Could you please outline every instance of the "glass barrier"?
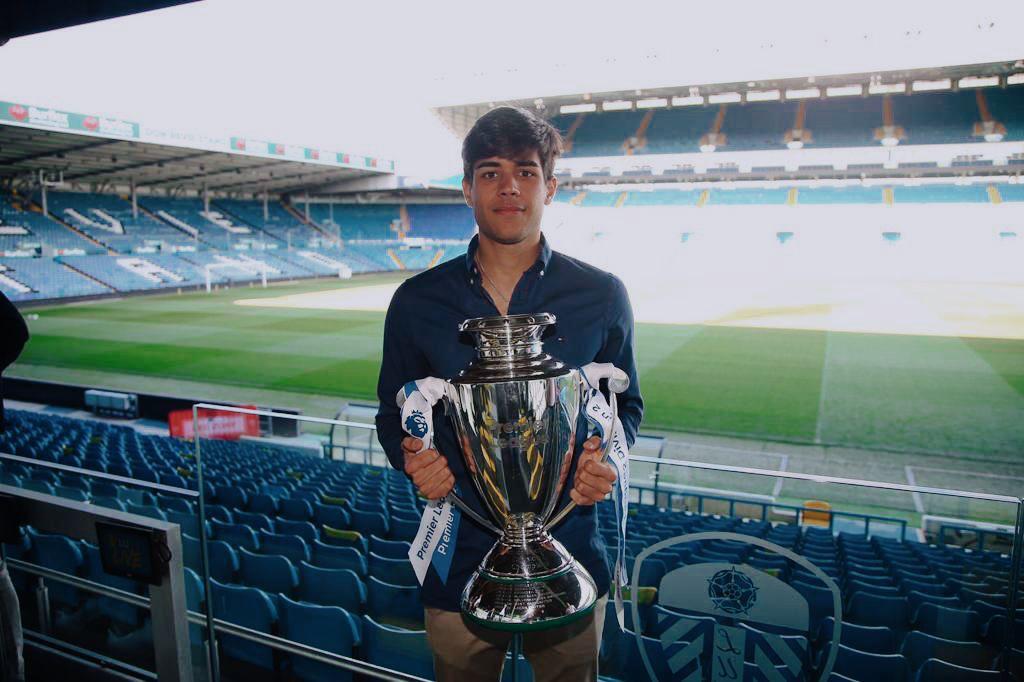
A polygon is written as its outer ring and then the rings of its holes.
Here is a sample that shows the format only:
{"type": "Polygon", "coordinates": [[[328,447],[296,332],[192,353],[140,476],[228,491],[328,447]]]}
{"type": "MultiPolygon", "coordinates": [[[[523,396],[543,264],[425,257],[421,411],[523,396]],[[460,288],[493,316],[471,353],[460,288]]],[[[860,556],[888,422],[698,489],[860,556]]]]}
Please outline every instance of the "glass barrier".
{"type": "MultiPolygon", "coordinates": [[[[188,530],[198,536],[199,520],[191,444],[139,433],[132,429],[103,422],[7,410],[5,432],[0,435],[0,484],[81,504],[83,513],[94,508],[112,524],[131,523],[132,514],[181,525],[184,558],[199,548],[186,542],[188,530]]],[[[67,516],[43,528],[23,525],[3,548],[19,603],[23,623],[30,643],[29,656],[38,656],[40,650],[73,650],[92,657],[101,667],[129,671],[131,675],[156,676],[151,586],[142,580],[111,575],[105,567],[119,539],[101,534],[94,525],[76,523],[76,508],[58,512],[67,516]]],[[[201,568],[194,563],[179,575],[189,608],[201,609],[201,568]]],[[[190,629],[192,675],[201,679],[208,677],[201,625],[190,629]]]]}
{"type": "MultiPolygon", "coordinates": [[[[601,617],[601,676],[613,680],[819,680],[833,672],[853,678],[931,679],[952,665],[976,670],[1020,670],[1024,636],[1021,592],[1021,499],[1015,495],[965,491],[725,463],[683,458],[693,452],[654,438],[639,440],[631,455],[632,479],[625,554],[627,579],[622,629],[612,599],[601,617]]],[[[425,505],[403,474],[352,455],[374,435],[372,425],[199,404],[193,413],[193,440],[87,434],[86,425],[61,426],[55,439],[30,430],[17,414],[1,445],[0,482],[171,521],[181,526],[196,679],[262,678],[272,675],[341,678],[354,672],[387,679],[434,679],[416,578],[406,557],[425,505]],[[260,416],[302,422],[293,432],[320,433],[327,447],[309,447],[305,440],[259,437],[260,416]]],[[[90,568],[83,543],[52,541],[30,531],[22,543],[6,545],[29,629],[151,672],[152,632],[146,629],[144,589],[90,568]],[[82,587],[30,572],[33,563],[107,587],[104,595],[87,595],[82,587]],[[39,582],[48,588],[43,609],[37,600],[39,582]],[[66,555],[51,556],[49,545],[64,545],[66,555]]],[[[598,504],[599,528],[613,563],[616,543],[613,502],[598,504]]],[[[517,665],[506,665],[504,679],[528,679],[530,665],[517,656],[517,665]]],[[[731,461],[771,462],[772,457],[731,452],[731,461]]]]}
{"type": "MultiPolygon", "coordinates": [[[[621,630],[612,600],[602,618],[601,677],[616,680],[825,680],[833,672],[861,680],[868,670],[872,679],[929,679],[951,664],[983,671],[1019,667],[1024,625],[1019,611],[1021,500],[1016,496],[915,485],[683,459],[688,452],[657,438],[641,438],[633,449],[626,554],[627,583],[621,630]]],[[[234,583],[277,598],[277,633],[284,638],[433,679],[416,580],[406,556],[424,505],[402,473],[370,463],[373,425],[298,417],[299,421],[334,422],[323,459],[242,433],[232,442],[203,429],[218,423],[245,430],[244,419],[260,411],[197,405],[199,429],[196,450],[212,501],[233,511],[235,528],[211,523],[211,541],[238,545],[239,567],[234,583]],[[305,601],[311,620],[317,606],[341,610],[355,637],[319,640],[289,628],[289,614],[305,601]],[[352,587],[328,594],[316,580],[340,569],[353,573],[352,587]],[[379,657],[382,631],[390,642],[383,651],[402,651],[402,663],[379,657]]],[[[610,501],[597,507],[610,562],[615,562],[615,509],[610,501]]],[[[221,635],[221,662],[236,670],[245,653],[221,635]]],[[[730,452],[730,461],[778,462],[778,455],[730,452]]],[[[518,666],[506,665],[505,678],[529,672],[523,659],[518,666]]],[[[217,617],[230,618],[231,605],[224,601],[217,617]]],[[[263,666],[282,665],[266,652],[263,666]]]]}

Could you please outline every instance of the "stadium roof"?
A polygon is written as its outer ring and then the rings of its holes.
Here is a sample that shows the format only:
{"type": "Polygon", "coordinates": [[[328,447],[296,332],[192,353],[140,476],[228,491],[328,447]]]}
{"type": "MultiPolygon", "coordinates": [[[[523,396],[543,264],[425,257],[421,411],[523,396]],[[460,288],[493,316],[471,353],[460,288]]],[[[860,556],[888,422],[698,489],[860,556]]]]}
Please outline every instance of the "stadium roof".
{"type": "Polygon", "coordinates": [[[198,191],[206,187],[210,192],[239,194],[268,192],[275,194],[315,190],[321,187],[341,188],[346,183],[384,177],[393,180],[394,162],[390,160],[237,136],[209,136],[152,128],[139,123],[100,116],[63,111],[14,102],[0,101],[0,178],[15,184],[62,180],[64,184],[94,187],[131,185],[149,190],[198,191]]]}
{"type": "Polygon", "coordinates": [[[88,2],[67,2],[67,0],[6,0],[0,11],[0,45],[13,38],[81,24],[164,8],[196,1],[197,0],[92,0],[88,2]]]}
{"type": "Polygon", "coordinates": [[[478,117],[497,105],[515,105],[534,110],[548,117],[559,114],[562,106],[595,104],[599,109],[604,102],[624,103],[620,107],[633,109],[638,101],[665,99],[667,106],[672,106],[672,98],[691,98],[690,103],[708,103],[709,96],[727,93],[738,93],[745,102],[748,93],[777,91],[780,99],[786,99],[786,90],[805,90],[816,86],[820,91],[819,97],[826,97],[828,87],[861,86],[865,95],[872,89],[889,84],[951,79],[951,86],[956,87],[959,79],[973,77],[996,77],[1002,85],[1010,75],[1024,76],[1024,60],[1017,60],[955,66],[801,77],[766,80],[701,84],[682,84],[670,87],[575,93],[560,95],[443,106],[434,109],[440,120],[461,140],[478,117]]]}

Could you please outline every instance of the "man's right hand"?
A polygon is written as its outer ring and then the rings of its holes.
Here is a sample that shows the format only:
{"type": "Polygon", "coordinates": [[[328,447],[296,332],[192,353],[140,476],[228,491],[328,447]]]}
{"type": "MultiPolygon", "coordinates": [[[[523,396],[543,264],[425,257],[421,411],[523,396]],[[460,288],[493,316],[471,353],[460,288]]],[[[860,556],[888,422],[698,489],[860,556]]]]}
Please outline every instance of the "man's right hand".
{"type": "Polygon", "coordinates": [[[436,500],[448,494],[454,488],[455,478],[448,466],[446,458],[433,449],[420,451],[424,443],[418,438],[408,436],[403,439],[401,445],[404,457],[404,471],[412,480],[417,489],[422,496],[430,500],[436,500]]]}

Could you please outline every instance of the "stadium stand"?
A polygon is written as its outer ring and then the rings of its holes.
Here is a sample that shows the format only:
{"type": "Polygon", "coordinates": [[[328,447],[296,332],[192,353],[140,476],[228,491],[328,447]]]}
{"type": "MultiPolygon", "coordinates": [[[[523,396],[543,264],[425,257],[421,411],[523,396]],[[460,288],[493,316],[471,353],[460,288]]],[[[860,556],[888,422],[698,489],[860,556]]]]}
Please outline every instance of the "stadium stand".
{"type": "Polygon", "coordinates": [[[0,195],[0,250],[6,253],[16,251],[41,252],[51,256],[53,252],[103,252],[102,247],[38,212],[25,199],[0,195]]]}
{"type": "Polygon", "coordinates": [[[211,206],[221,210],[226,215],[237,220],[237,222],[251,226],[274,237],[282,244],[286,244],[290,241],[293,246],[306,246],[311,243],[318,244],[322,235],[290,213],[286,208],[276,201],[267,201],[267,217],[264,218],[263,202],[259,201],[234,199],[219,199],[211,202],[211,206]]]}
{"type": "Polygon", "coordinates": [[[48,208],[53,216],[74,226],[97,241],[121,253],[128,253],[159,249],[194,248],[193,240],[182,230],[150,216],[144,211],[139,211],[137,217],[133,217],[130,203],[118,196],[93,193],[49,192],[48,197],[48,208]]]}
{"type": "Polygon", "coordinates": [[[323,227],[329,235],[340,229],[340,236],[344,241],[359,240],[389,241],[397,238],[397,230],[395,226],[401,222],[400,211],[397,204],[328,204],[318,203],[310,205],[310,215],[312,220],[323,227]]]}
{"type": "MultiPolygon", "coordinates": [[[[714,121],[719,112],[724,112],[721,131],[727,139],[721,150],[745,151],[785,148],[785,134],[795,126],[798,101],[774,101],[679,107],[653,110],[642,142],[628,153],[645,154],[698,152],[701,137],[713,130],[714,121]]],[[[905,129],[905,138],[900,144],[940,144],[979,142],[973,126],[982,120],[974,90],[955,92],[927,92],[891,96],[894,125],[905,129]]],[[[810,131],[809,147],[849,147],[878,145],[874,130],[884,125],[883,96],[827,98],[802,100],[805,104],[804,129],[810,131]]],[[[550,120],[567,137],[571,131],[571,149],[564,155],[569,158],[620,155],[627,152],[626,140],[635,135],[644,116],[643,110],[585,113],[577,127],[578,115],[556,115],[550,120]]],[[[1004,89],[986,88],[982,91],[994,120],[1005,125],[1007,132],[1003,140],[1024,140],[1024,87],[1009,87],[1004,89]]]]}
{"type": "MultiPolygon", "coordinates": [[[[291,449],[252,442],[203,441],[213,603],[217,617],[336,652],[430,676],[430,657],[422,628],[417,585],[404,555],[417,527],[391,523],[398,518],[416,519],[423,505],[407,478],[397,471],[360,464],[321,460],[291,449]],[[319,521],[326,509],[339,512],[329,517],[343,529],[331,529],[319,521]]],[[[1006,631],[1006,598],[1011,560],[1004,554],[745,518],[677,511],[637,503],[630,510],[627,568],[631,575],[638,552],[659,541],[701,531],[728,532],[768,540],[812,561],[836,583],[845,606],[836,672],[851,679],[937,680],[935,668],[962,667],[971,675],[994,669],[1006,631]]],[[[0,451],[47,462],[197,488],[190,443],[167,437],[141,434],[130,427],[10,409],[8,430],[0,436],[0,451]]],[[[682,565],[721,561],[757,567],[788,583],[808,599],[812,623],[808,634],[767,633],[746,624],[748,649],[764,638],[778,634],[801,662],[807,677],[820,666],[834,634],[831,594],[816,576],[754,546],[716,539],[673,546],[644,560],[639,584],[656,587],[669,569],[682,565]]],[[[152,635],[137,608],[87,596],[70,586],[54,584],[49,588],[57,630],[71,641],[115,651],[131,660],[144,660],[152,635]]],[[[182,521],[195,518],[195,505],[185,500],[87,476],[4,460],[0,462],[0,481],[182,521]]],[[[713,629],[714,619],[660,607],[656,594],[625,633],[606,625],[601,650],[603,675],[629,681],[636,629],[656,645],[669,620],[687,623],[694,633],[713,629]]],[[[95,547],[59,536],[30,532],[20,545],[6,545],[7,554],[138,593],[138,584],[98,574],[95,547]]],[[[306,664],[254,643],[222,635],[222,654],[227,670],[299,671],[306,664]]],[[[599,505],[600,531],[613,557],[616,521],[613,508],[599,505]]],[[[186,533],[184,545],[187,570],[202,574],[199,539],[186,533]]],[[[1014,630],[1012,646],[1024,647],[1024,619],[1014,630]]],[[[202,602],[201,585],[192,589],[191,603],[202,602]]],[[[704,637],[706,656],[713,638],[704,637]]]]}
{"type": "Polygon", "coordinates": [[[107,294],[111,292],[110,288],[66,267],[58,261],[47,258],[0,258],[0,288],[13,301],[23,301],[107,294]]]}
{"type": "Polygon", "coordinates": [[[475,223],[471,209],[463,204],[412,204],[407,207],[410,227],[409,236],[441,240],[469,240],[475,231],[475,223]]]}

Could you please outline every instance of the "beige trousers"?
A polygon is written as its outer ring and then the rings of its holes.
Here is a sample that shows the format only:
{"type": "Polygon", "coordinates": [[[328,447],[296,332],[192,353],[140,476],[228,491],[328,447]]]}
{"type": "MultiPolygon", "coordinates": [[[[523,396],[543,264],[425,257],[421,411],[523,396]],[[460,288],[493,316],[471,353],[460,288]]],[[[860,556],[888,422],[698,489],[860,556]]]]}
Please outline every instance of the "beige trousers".
{"type": "MultiPolygon", "coordinates": [[[[490,630],[464,621],[460,613],[426,607],[425,616],[427,637],[433,652],[436,682],[496,682],[500,679],[506,651],[511,641],[511,633],[490,630]]],[[[531,665],[535,682],[590,682],[598,680],[598,659],[607,600],[606,595],[599,598],[591,615],[561,628],[523,634],[523,652],[531,665]]]]}

